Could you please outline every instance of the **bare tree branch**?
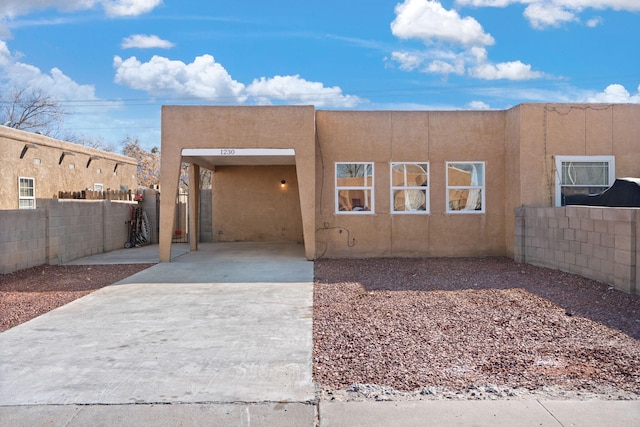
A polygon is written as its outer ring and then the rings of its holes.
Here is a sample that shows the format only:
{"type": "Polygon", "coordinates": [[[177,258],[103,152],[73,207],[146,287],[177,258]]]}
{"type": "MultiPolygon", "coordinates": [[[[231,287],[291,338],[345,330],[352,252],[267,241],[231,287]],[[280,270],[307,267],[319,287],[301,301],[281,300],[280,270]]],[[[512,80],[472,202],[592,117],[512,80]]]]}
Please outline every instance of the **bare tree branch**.
{"type": "Polygon", "coordinates": [[[50,136],[54,136],[59,130],[60,125],[64,122],[64,118],[67,113],[58,101],[53,97],[45,93],[42,89],[36,88],[29,89],[25,88],[13,88],[8,94],[0,95],[0,123],[4,123],[8,126],[18,129],[41,133],[50,136]]]}
{"type": "Polygon", "coordinates": [[[159,148],[155,147],[148,151],[141,147],[138,139],[136,138],[127,137],[122,143],[122,151],[124,155],[136,159],[138,164],[137,170],[137,174],[138,185],[145,186],[157,185],[160,181],[160,153],[159,148]]]}

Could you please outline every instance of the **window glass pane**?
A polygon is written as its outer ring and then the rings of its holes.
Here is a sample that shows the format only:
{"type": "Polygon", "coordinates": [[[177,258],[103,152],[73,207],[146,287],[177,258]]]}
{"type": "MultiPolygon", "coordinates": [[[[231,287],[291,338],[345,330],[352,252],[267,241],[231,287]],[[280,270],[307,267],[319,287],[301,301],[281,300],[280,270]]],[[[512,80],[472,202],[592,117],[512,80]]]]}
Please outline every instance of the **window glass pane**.
{"type": "Polygon", "coordinates": [[[31,199],[21,199],[23,200],[19,200],[19,208],[22,209],[33,209],[35,206],[35,200],[31,199]]]}
{"type": "Polygon", "coordinates": [[[481,163],[450,163],[448,171],[449,186],[484,186],[484,165],[481,163]]]}
{"type": "Polygon", "coordinates": [[[482,210],[482,189],[449,189],[449,210],[456,211],[469,211],[482,210]]]}
{"type": "Polygon", "coordinates": [[[349,190],[338,190],[338,201],[339,211],[370,211],[371,190],[366,190],[353,189],[349,190]]]}
{"type": "Polygon", "coordinates": [[[19,181],[19,196],[22,197],[32,197],[34,196],[34,192],[33,179],[25,178],[20,178],[19,181]]]}
{"type": "Polygon", "coordinates": [[[606,190],[609,186],[600,186],[602,187],[594,186],[563,186],[561,192],[564,206],[564,200],[567,196],[580,195],[593,195],[598,194],[606,190]]]}
{"type": "Polygon", "coordinates": [[[609,166],[608,162],[562,162],[562,185],[594,185],[607,186],[609,178],[609,166]]]}
{"type": "Polygon", "coordinates": [[[373,212],[373,163],[363,163],[336,163],[336,212],[373,212]]]}
{"type": "MultiPolygon", "coordinates": [[[[360,183],[365,181],[364,177],[371,178],[372,176],[372,164],[362,163],[348,163],[343,164],[337,164],[337,178],[341,179],[344,178],[361,178],[360,183]]],[[[372,180],[368,179],[369,185],[370,185],[371,181],[372,180]]]]}
{"type": "Polygon", "coordinates": [[[393,207],[394,211],[426,211],[426,201],[427,199],[426,190],[410,189],[403,190],[393,190],[393,207]]]}
{"type": "Polygon", "coordinates": [[[428,164],[416,164],[402,163],[400,164],[394,164],[392,168],[392,186],[396,187],[399,186],[428,186],[428,164]]]}

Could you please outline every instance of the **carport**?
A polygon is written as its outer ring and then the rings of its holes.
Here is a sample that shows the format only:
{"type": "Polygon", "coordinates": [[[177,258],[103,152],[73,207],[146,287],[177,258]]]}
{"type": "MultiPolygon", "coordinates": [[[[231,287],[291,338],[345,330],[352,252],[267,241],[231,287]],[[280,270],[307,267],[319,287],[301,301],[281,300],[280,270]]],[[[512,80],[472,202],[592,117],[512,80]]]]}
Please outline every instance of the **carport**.
{"type": "MultiPolygon", "coordinates": [[[[271,177],[272,184],[286,190],[293,180],[295,184],[290,190],[297,190],[296,207],[299,211],[306,258],[312,260],[315,256],[315,111],[313,106],[252,107],[162,106],[162,157],[161,172],[160,241],[159,256],[160,262],[170,262],[172,227],[175,213],[174,198],[178,191],[181,163],[189,164],[189,189],[200,189],[200,167],[214,171],[214,181],[216,169],[243,167],[255,168],[264,167],[267,172],[271,166],[295,174],[288,182],[284,177],[276,181],[271,177]]],[[[198,250],[199,232],[199,191],[189,191],[189,213],[190,247],[192,251],[198,250]]],[[[214,187],[214,201],[218,190],[221,194],[241,194],[247,190],[232,176],[224,180],[222,186],[214,187]]],[[[241,222],[247,215],[230,207],[229,218],[241,222]]],[[[275,204],[279,201],[267,196],[267,203],[275,204]]],[[[260,241],[262,236],[259,232],[253,239],[260,241]]],[[[246,229],[251,225],[247,219],[246,229]]],[[[246,235],[238,240],[246,240],[246,235]]],[[[257,209],[253,206],[246,209],[257,209]]]]}

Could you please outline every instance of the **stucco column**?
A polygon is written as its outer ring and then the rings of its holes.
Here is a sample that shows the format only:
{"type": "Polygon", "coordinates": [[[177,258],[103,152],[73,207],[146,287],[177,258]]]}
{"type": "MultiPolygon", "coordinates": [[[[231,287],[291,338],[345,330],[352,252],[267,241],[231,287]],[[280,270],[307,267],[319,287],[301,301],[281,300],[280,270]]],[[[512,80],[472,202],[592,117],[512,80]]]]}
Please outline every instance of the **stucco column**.
{"type": "Polygon", "coordinates": [[[191,251],[198,251],[199,233],[200,191],[200,166],[196,164],[189,164],[188,168],[189,180],[189,242],[191,251]]]}
{"type": "Polygon", "coordinates": [[[296,152],[296,171],[298,183],[299,194],[303,231],[303,235],[305,250],[305,255],[308,260],[315,260],[315,249],[316,245],[315,236],[315,163],[315,157],[307,155],[303,155],[296,152]]]}
{"type": "Polygon", "coordinates": [[[161,159],[161,172],[160,176],[161,186],[160,218],[159,237],[159,262],[170,262],[171,258],[171,248],[172,236],[174,225],[176,206],[176,200],[178,189],[180,173],[181,157],[181,148],[178,146],[171,146],[168,144],[163,144],[163,149],[161,159]]]}

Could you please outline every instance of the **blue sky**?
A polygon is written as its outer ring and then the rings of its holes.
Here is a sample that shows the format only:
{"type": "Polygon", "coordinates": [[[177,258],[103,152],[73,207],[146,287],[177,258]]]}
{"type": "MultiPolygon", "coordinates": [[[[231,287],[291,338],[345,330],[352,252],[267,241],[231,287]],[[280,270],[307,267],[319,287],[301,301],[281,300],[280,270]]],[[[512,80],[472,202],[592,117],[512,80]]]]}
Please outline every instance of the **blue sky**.
{"type": "Polygon", "coordinates": [[[284,0],[269,2],[254,0],[0,0],[0,92],[15,87],[38,87],[55,96],[69,113],[64,128],[70,133],[118,145],[126,137],[137,137],[146,147],[160,146],[160,105],[167,104],[228,105],[315,105],[318,109],[403,110],[428,109],[504,109],[525,102],[581,102],[640,103],[640,0],[354,0],[311,2],[284,0]]]}

